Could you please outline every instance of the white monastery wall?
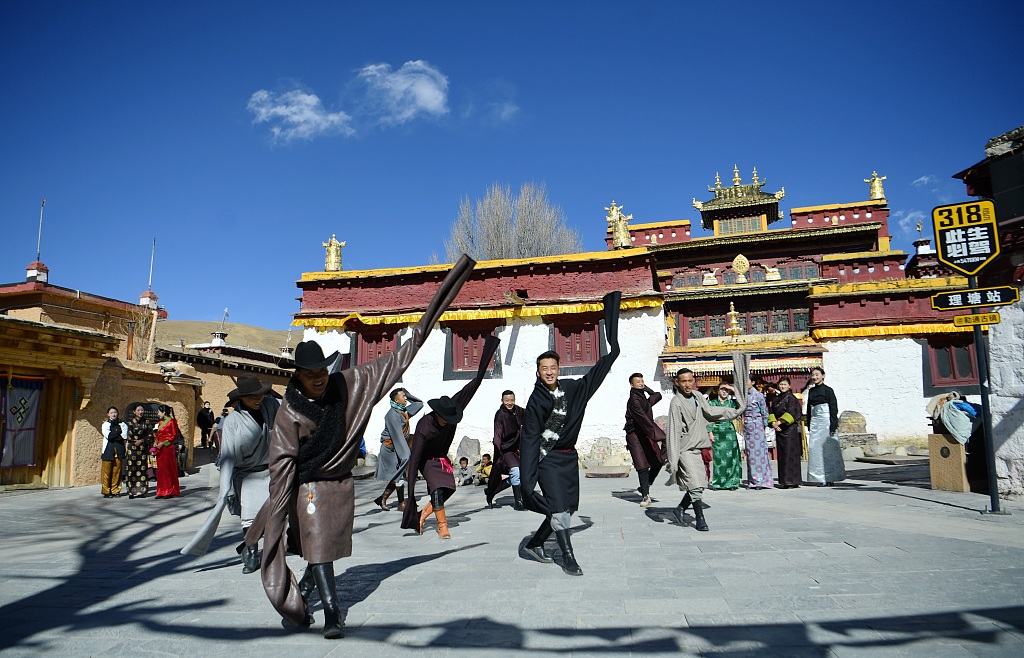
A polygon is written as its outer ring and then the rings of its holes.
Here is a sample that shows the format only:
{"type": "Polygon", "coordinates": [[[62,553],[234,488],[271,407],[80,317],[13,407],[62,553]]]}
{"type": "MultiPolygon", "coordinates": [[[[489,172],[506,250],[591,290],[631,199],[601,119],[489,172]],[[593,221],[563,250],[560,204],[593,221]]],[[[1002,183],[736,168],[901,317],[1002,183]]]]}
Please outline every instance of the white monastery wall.
{"type": "MultiPolygon", "coordinates": [[[[665,399],[655,410],[655,416],[667,413],[672,387],[662,380],[658,358],[664,346],[665,323],[662,308],[622,311],[619,323],[620,356],[588,407],[577,447],[580,453],[586,455],[598,437],[608,437],[625,449],[623,427],[629,375],[640,371],[650,387],[663,393],[665,399]]],[[[492,452],[493,418],[500,404],[501,392],[507,389],[515,391],[517,404],[525,407],[536,380],[536,356],[549,349],[549,326],[538,317],[512,319],[495,334],[502,340],[498,353],[501,363],[501,377],[484,380],[460,422],[453,447],[453,453],[463,435],[480,440],[481,452],[492,452]]],[[[424,401],[424,411],[413,419],[412,426],[430,409],[426,405],[427,399],[456,394],[468,380],[444,380],[446,333],[436,326],[399,384],[424,401]]],[[[381,432],[390,401],[386,398],[374,408],[365,433],[367,450],[375,455],[379,452],[381,432]]],[[[327,355],[334,350],[349,352],[349,336],[335,331],[320,333],[307,328],[303,340],[317,340],[327,355]]],[[[400,333],[401,340],[406,340],[409,329],[400,333]]]]}
{"type": "Polygon", "coordinates": [[[1024,304],[1019,303],[999,308],[1001,323],[990,326],[989,334],[990,380],[990,405],[992,416],[997,475],[1000,493],[1024,494],[1024,304]]]}
{"type": "Polygon", "coordinates": [[[921,345],[912,338],[893,337],[823,340],[822,345],[828,350],[823,355],[826,383],[835,390],[840,414],[849,409],[865,415],[866,431],[877,435],[880,442],[910,439],[926,440],[931,428],[926,412],[926,406],[930,398],[925,396],[922,375],[924,365],[921,345]]]}

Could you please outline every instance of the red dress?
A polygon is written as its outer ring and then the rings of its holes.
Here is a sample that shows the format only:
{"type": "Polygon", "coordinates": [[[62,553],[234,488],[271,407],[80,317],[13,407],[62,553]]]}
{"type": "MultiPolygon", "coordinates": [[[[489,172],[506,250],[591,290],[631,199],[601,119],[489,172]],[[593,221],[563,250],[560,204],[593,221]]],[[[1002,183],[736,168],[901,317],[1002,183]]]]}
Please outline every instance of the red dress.
{"type": "Polygon", "coordinates": [[[178,427],[175,419],[171,418],[155,432],[154,446],[156,446],[157,470],[157,482],[156,497],[177,497],[181,495],[179,486],[177,457],[174,442],[178,433],[178,427]],[[160,446],[164,442],[171,442],[166,446],[160,446]]]}

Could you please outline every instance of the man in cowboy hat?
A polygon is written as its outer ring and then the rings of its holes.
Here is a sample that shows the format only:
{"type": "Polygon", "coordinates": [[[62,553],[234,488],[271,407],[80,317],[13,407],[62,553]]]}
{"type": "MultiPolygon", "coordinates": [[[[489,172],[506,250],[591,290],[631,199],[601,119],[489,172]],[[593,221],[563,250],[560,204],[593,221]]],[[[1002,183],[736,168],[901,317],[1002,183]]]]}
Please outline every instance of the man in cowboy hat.
{"type": "Polygon", "coordinates": [[[401,346],[390,354],[331,375],[328,369],[339,353],[325,357],[319,343],[305,340],[296,347],[295,372],[287,387],[271,441],[270,470],[270,496],[245,538],[248,547],[256,544],[261,536],[265,537],[261,576],[267,597],[286,621],[295,626],[312,624],[307,601],[314,587],[319,591],[325,617],[323,636],[329,639],[344,637],[343,612],[336,591],[333,561],[351,555],[354,514],[354,489],[352,472],[373,406],[400,380],[433,327],[471,275],[475,262],[464,255],[442,282],[419,322],[410,328],[401,346]],[[301,555],[309,564],[299,583],[285,561],[289,551],[301,555]]]}
{"type": "Polygon", "coordinates": [[[408,470],[409,496],[403,516],[401,527],[416,530],[422,535],[422,525],[432,513],[436,516],[439,538],[446,539],[451,537],[448,527],[444,503],[454,492],[456,488],[452,465],[448,458],[448,453],[455,436],[456,426],[461,420],[466,407],[478,389],[490,365],[491,360],[500,342],[495,336],[489,336],[485,339],[480,358],[478,370],[474,378],[452,397],[445,396],[427,401],[432,411],[419,421],[413,437],[408,470]],[[422,473],[427,485],[430,502],[418,514],[414,491],[417,473],[422,473]]]}
{"type": "MultiPolygon", "coordinates": [[[[268,395],[272,387],[271,383],[261,381],[256,375],[239,376],[236,388],[228,394],[229,403],[234,403],[235,411],[224,419],[221,430],[220,473],[220,491],[214,508],[206,522],[187,545],[181,550],[181,554],[204,555],[212,542],[225,506],[234,514],[241,516],[243,536],[268,498],[270,481],[269,464],[270,436],[280,404],[277,399],[268,395]]],[[[259,570],[258,544],[254,544],[242,550],[243,573],[251,573],[259,570]]]]}

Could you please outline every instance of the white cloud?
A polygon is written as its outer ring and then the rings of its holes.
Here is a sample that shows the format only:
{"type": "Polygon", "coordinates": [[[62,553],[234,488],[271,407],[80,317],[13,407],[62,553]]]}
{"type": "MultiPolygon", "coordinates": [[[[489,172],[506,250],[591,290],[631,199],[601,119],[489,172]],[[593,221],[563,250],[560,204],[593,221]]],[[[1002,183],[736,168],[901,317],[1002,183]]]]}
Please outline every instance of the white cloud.
{"type": "Polygon", "coordinates": [[[511,120],[519,113],[520,109],[515,103],[507,102],[495,102],[489,104],[489,112],[492,119],[503,123],[511,120]]]}
{"type": "Polygon", "coordinates": [[[936,182],[936,177],[932,175],[924,175],[912,181],[911,185],[918,187],[923,187],[931,185],[936,182]]]}
{"type": "Polygon", "coordinates": [[[254,124],[269,123],[271,133],[274,139],[286,142],[298,139],[310,140],[317,136],[334,134],[351,135],[355,132],[351,124],[351,117],[343,111],[333,112],[326,111],[319,97],[315,94],[294,90],[279,94],[265,90],[259,90],[250,97],[246,108],[254,114],[254,124]]]}
{"type": "Polygon", "coordinates": [[[441,71],[422,60],[405,62],[396,72],[387,64],[372,64],[361,69],[358,75],[367,85],[367,99],[381,124],[388,125],[402,124],[422,114],[441,116],[448,113],[448,79],[441,71]]]}
{"type": "Polygon", "coordinates": [[[909,235],[917,231],[917,223],[921,222],[923,226],[928,216],[922,211],[918,210],[903,211],[905,210],[899,210],[891,213],[891,219],[896,221],[901,233],[909,235]]]}

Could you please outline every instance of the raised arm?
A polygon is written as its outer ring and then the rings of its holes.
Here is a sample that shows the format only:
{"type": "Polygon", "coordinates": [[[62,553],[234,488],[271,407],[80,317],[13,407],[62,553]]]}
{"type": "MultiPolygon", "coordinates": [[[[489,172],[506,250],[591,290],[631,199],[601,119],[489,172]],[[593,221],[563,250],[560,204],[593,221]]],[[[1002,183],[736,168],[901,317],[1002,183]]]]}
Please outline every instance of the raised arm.
{"type": "Polygon", "coordinates": [[[485,376],[492,357],[495,353],[500,342],[499,338],[492,336],[488,336],[485,340],[479,363],[478,370],[474,378],[467,383],[459,392],[452,396],[452,401],[462,409],[466,407],[477,391],[485,376]]]}
{"type": "Polygon", "coordinates": [[[618,328],[619,308],[621,300],[621,292],[614,291],[605,295],[602,300],[605,312],[605,329],[606,339],[609,346],[609,352],[600,358],[597,362],[581,379],[584,395],[584,399],[588,400],[594,395],[609,372],[614,362],[620,354],[620,347],[618,341],[618,328]]]}

